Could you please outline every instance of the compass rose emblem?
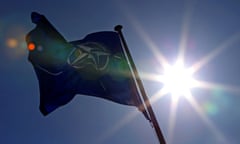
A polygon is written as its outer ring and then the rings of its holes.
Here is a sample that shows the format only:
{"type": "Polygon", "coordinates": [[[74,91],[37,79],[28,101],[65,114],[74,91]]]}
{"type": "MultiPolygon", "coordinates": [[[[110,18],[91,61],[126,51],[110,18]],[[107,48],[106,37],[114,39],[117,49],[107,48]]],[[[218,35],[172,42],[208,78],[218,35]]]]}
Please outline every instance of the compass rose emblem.
{"type": "Polygon", "coordinates": [[[81,69],[86,67],[88,66],[92,66],[95,70],[100,71],[106,70],[107,67],[109,63],[111,53],[110,55],[110,53],[104,46],[98,43],[94,42],[87,42],[76,46],[73,50],[69,55],[67,60],[68,64],[77,69],[81,69]]]}

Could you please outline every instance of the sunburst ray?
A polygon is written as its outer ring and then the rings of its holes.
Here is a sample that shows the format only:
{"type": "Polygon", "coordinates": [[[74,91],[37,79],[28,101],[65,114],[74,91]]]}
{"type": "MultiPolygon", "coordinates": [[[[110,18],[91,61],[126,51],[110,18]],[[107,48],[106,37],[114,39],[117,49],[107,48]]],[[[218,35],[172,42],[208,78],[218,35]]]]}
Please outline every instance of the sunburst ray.
{"type": "Polygon", "coordinates": [[[193,97],[190,91],[186,96],[185,98],[187,99],[190,104],[194,109],[203,121],[206,124],[216,137],[219,142],[223,143],[227,143],[227,139],[225,137],[217,128],[207,116],[196,101],[193,97]]]}
{"type": "Polygon", "coordinates": [[[139,23],[134,19],[136,18],[131,17],[130,19],[129,17],[129,21],[132,23],[133,27],[137,30],[136,31],[142,39],[148,46],[148,47],[152,52],[155,57],[161,65],[164,68],[169,65],[168,61],[167,60],[164,56],[159,50],[159,49],[155,43],[154,43],[143,29],[139,23]]]}
{"type": "Polygon", "coordinates": [[[240,86],[237,86],[225,84],[216,83],[203,81],[198,81],[197,83],[198,87],[209,89],[214,89],[218,88],[222,90],[234,93],[240,94],[240,86]]]}
{"type": "Polygon", "coordinates": [[[107,130],[98,137],[95,142],[99,144],[105,143],[106,140],[112,136],[117,132],[123,127],[132,121],[139,113],[139,111],[135,110],[132,111],[128,113],[121,119],[117,122],[116,123],[114,126],[107,130]]]}
{"type": "Polygon", "coordinates": [[[180,38],[179,50],[178,57],[177,59],[183,61],[184,63],[184,57],[187,46],[188,36],[190,24],[190,20],[193,12],[192,12],[194,7],[193,6],[194,3],[192,2],[186,4],[186,8],[183,19],[182,30],[180,38]]]}
{"type": "Polygon", "coordinates": [[[179,98],[177,97],[173,98],[175,97],[172,97],[172,100],[170,108],[169,124],[168,129],[168,140],[169,144],[171,144],[173,140],[174,134],[175,125],[176,121],[177,110],[178,102],[179,98]]]}
{"type": "Polygon", "coordinates": [[[217,47],[214,49],[204,57],[202,58],[192,66],[193,71],[196,72],[202,67],[205,65],[217,56],[222,52],[228,48],[236,42],[239,42],[240,38],[240,32],[239,32],[235,34],[221,44],[217,47]]]}

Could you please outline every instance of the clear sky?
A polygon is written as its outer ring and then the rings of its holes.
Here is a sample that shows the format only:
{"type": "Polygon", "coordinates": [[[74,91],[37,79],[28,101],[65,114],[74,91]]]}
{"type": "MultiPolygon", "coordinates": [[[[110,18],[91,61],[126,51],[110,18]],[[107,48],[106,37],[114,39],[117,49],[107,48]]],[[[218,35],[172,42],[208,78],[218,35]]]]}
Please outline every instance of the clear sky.
{"type": "Polygon", "coordinates": [[[161,74],[163,70],[159,61],[159,52],[171,63],[175,61],[180,49],[184,55],[186,66],[200,66],[194,75],[196,79],[206,82],[201,86],[191,89],[192,99],[181,97],[175,107],[169,94],[153,102],[153,108],[167,142],[174,144],[238,144],[240,140],[240,113],[239,109],[240,99],[240,63],[239,59],[240,51],[240,0],[131,0],[54,0],[50,1],[8,0],[0,3],[0,93],[0,144],[14,144],[18,143],[31,144],[139,144],[157,144],[158,142],[153,130],[144,116],[133,107],[125,106],[97,98],[78,95],[67,105],[58,109],[45,118],[39,111],[39,95],[38,82],[32,66],[27,60],[28,53],[24,39],[25,34],[35,27],[31,22],[30,15],[33,10],[45,15],[49,20],[67,40],[71,41],[83,38],[86,34],[97,31],[112,30],[116,24],[122,24],[124,34],[135,63],[142,78],[146,90],[149,97],[153,97],[163,86],[160,82],[144,78],[144,74],[161,74]]]}

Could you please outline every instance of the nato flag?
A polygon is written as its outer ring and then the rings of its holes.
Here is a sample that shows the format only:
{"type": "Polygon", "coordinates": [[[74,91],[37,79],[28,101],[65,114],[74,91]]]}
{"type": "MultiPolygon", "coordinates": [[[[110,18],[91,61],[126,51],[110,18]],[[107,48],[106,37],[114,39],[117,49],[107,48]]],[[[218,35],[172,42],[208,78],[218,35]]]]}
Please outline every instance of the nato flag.
{"type": "Polygon", "coordinates": [[[142,102],[124,53],[118,33],[111,31],[96,32],[88,35],[81,40],[67,42],[64,38],[44,16],[35,12],[31,14],[32,22],[36,24],[35,28],[27,34],[26,39],[29,51],[29,55],[28,59],[32,63],[38,79],[40,92],[40,110],[43,115],[47,115],[59,107],[64,105],[73,99],[76,94],[92,96],[106,99],[120,104],[136,106],[143,112],[148,120],[148,117],[144,110],[141,108],[142,102]]]}

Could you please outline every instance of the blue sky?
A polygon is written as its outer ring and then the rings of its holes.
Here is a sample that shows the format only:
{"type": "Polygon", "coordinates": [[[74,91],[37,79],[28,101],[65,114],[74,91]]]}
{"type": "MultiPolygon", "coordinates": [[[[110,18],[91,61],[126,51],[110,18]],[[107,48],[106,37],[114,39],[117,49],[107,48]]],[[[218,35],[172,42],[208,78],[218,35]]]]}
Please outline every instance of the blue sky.
{"type": "MultiPolygon", "coordinates": [[[[117,23],[123,25],[123,31],[135,63],[141,76],[146,73],[155,74],[161,74],[162,68],[152,47],[155,45],[156,50],[163,55],[170,63],[174,63],[178,55],[180,46],[185,44],[185,58],[186,66],[191,66],[200,62],[204,63],[194,75],[196,79],[206,82],[205,87],[196,87],[191,90],[195,105],[181,97],[175,110],[175,119],[170,115],[174,112],[170,95],[165,96],[153,103],[153,108],[167,142],[174,144],[237,144],[240,140],[239,136],[240,130],[240,112],[238,107],[240,103],[240,80],[239,76],[240,70],[239,56],[240,34],[240,2],[236,0],[157,0],[144,1],[140,0],[110,0],[52,1],[46,1],[10,0],[0,3],[0,49],[1,53],[0,62],[0,98],[0,143],[9,144],[20,143],[33,144],[49,144],[75,144],[79,143],[86,144],[157,144],[158,142],[153,130],[147,120],[133,107],[125,106],[97,98],[78,95],[67,105],[58,109],[46,117],[42,116],[38,109],[39,103],[39,96],[38,81],[31,65],[27,60],[27,52],[24,37],[35,25],[31,23],[30,14],[34,11],[44,14],[65,38],[70,41],[83,38],[87,33],[106,30],[112,30],[117,23]],[[170,128],[171,121],[176,121],[171,132],[170,128]]],[[[150,98],[163,87],[162,83],[142,78],[147,93],[150,98]]]]}

